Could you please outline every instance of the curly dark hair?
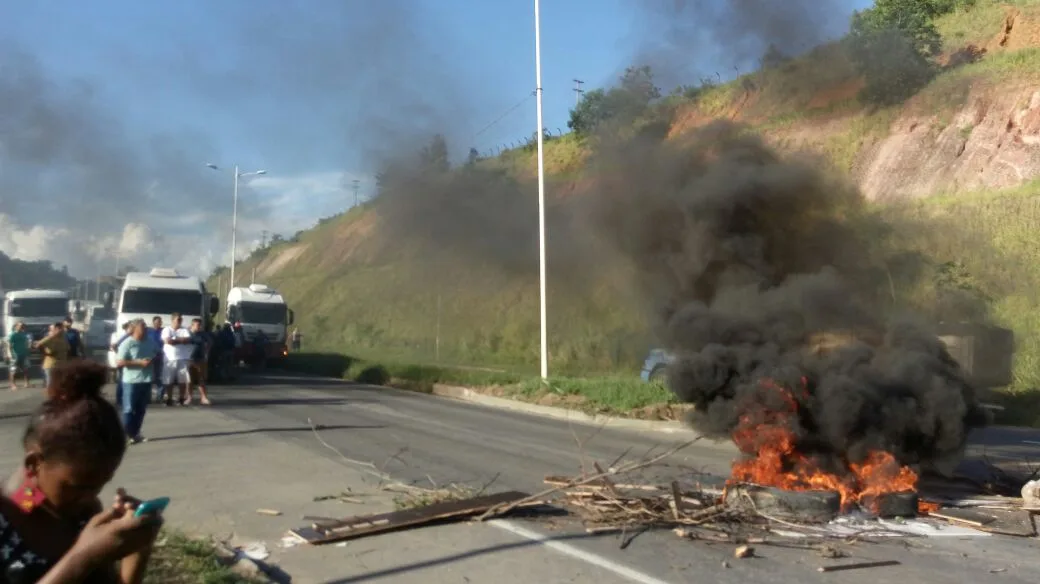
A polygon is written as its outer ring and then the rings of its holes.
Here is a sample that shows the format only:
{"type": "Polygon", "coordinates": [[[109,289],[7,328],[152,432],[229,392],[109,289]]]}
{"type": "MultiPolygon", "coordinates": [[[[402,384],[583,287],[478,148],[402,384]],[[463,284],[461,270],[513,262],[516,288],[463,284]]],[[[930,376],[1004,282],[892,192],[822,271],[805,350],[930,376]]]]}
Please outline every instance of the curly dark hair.
{"type": "Polygon", "coordinates": [[[65,462],[99,461],[119,461],[125,453],[127,445],[125,433],[118,410],[100,394],[107,377],[107,369],[102,365],[84,359],[60,363],[53,369],[51,382],[47,389],[47,397],[32,416],[23,436],[23,446],[37,445],[44,457],[65,462]]]}

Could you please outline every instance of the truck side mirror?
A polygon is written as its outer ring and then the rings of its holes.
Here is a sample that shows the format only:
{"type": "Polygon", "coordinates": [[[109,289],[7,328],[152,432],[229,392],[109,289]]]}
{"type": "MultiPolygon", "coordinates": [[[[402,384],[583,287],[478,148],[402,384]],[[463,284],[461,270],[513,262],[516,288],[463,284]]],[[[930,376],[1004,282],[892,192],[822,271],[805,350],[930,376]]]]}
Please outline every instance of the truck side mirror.
{"type": "Polygon", "coordinates": [[[294,313],[290,308],[288,311],[288,324],[293,326],[294,322],[294,313]]]}
{"type": "Polygon", "coordinates": [[[219,300],[216,296],[211,296],[209,299],[209,311],[210,315],[214,315],[218,314],[220,305],[219,300]]]}

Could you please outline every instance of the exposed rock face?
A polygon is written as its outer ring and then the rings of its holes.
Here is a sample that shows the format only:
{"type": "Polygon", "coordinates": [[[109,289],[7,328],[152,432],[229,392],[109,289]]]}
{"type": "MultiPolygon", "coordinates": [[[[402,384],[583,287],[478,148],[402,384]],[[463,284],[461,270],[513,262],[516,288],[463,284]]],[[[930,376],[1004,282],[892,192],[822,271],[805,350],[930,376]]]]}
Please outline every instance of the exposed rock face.
{"type": "Polygon", "coordinates": [[[965,104],[956,111],[929,115],[903,115],[893,124],[889,134],[860,160],[860,184],[867,197],[876,200],[918,198],[938,193],[1012,187],[1040,176],[1040,87],[1034,84],[971,90],[965,104]]]}

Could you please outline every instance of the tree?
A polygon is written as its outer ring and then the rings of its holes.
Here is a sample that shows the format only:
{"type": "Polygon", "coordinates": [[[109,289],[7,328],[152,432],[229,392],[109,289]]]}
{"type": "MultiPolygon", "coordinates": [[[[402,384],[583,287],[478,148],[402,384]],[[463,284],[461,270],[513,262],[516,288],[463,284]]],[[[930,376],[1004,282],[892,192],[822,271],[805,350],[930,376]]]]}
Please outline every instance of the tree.
{"type": "Polygon", "coordinates": [[[571,112],[568,127],[576,133],[587,135],[593,132],[604,122],[613,121],[620,123],[630,122],[645,112],[652,103],[661,97],[660,89],[654,84],[652,69],[648,66],[628,67],[620,78],[617,85],[609,90],[597,89],[585,93],[583,98],[571,112]]]}
{"type": "Polygon", "coordinates": [[[766,51],[760,59],[760,64],[763,69],[773,69],[778,68],[791,59],[778,49],[775,44],[770,44],[766,51]]]}
{"type": "Polygon", "coordinates": [[[276,233],[271,236],[270,241],[268,245],[269,246],[275,245],[283,242],[285,240],[281,234],[276,233]]]}
{"type": "Polygon", "coordinates": [[[450,165],[448,153],[448,147],[444,136],[440,134],[435,134],[428,145],[422,149],[420,157],[423,167],[428,170],[442,173],[450,170],[450,165]]]}
{"type": "Polygon", "coordinates": [[[472,165],[476,163],[480,158],[479,151],[475,148],[471,146],[467,159],[467,164],[472,165]]]}
{"type": "Polygon", "coordinates": [[[911,96],[932,79],[935,69],[929,58],[936,56],[941,49],[941,37],[932,20],[944,10],[933,0],[877,0],[873,8],[853,14],[847,45],[850,57],[864,78],[866,84],[861,95],[865,101],[879,105],[888,105],[900,102],[911,96]]]}

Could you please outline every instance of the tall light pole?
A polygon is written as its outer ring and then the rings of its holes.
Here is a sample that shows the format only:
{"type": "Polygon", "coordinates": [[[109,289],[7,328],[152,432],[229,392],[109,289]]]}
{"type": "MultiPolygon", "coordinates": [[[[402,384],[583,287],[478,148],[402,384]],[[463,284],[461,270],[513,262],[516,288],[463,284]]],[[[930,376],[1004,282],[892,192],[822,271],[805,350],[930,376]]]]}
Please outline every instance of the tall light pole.
{"type": "MultiPolygon", "coordinates": [[[[234,287],[235,277],[235,268],[237,248],[237,205],[238,199],[239,181],[242,177],[262,175],[266,174],[267,170],[260,170],[244,173],[240,172],[239,165],[233,167],[234,176],[233,199],[232,234],[230,270],[230,281],[229,288],[234,287]]],[[[220,171],[222,169],[216,165],[208,162],[206,166],[214,170],[220,171]]]]}
{"type": "Polygon", "coordinates": [[[574,90],[576,99],[576,106],[579,105],[583,96],[584,92],[582,88],[584,81],[578,79],[574,79],[575,86],[574,90]]]}
{"type": "Polygon", "coordinates": [[[539,243],[540,310],[540,334],[541,338],[540,353],[540,371],[543,382],[548,376],[547,324],[546,303],[546,259],[544,169],[543,147],[544,135],[542,96],[542,83],[540,33],[540,0],[534,0],[536,67],[537,150],[538,180],[539,243]]]}
{"type": "Polygon", "coordinates": [[[360,180],[355,178],[352,182],[354,198],[354,207],[357,207],[358,203],[358,197],[360,180]]]}

